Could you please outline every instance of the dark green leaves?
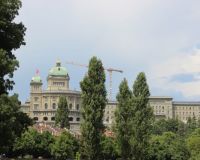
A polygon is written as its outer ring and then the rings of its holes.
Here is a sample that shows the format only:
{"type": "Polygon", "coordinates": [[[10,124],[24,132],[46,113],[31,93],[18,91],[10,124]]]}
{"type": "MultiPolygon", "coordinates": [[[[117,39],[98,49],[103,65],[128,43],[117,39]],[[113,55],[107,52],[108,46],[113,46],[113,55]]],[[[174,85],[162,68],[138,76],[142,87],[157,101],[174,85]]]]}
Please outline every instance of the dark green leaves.
{"type": "Polygon", "coordinates": [[[56,112],[55,119],[56,124],[57,124],[62,128],[68,128],[68,130],[70,126],[69,124],[69,120],[68,115],[69,117],[69,111],[68,104],[66,98],[67,97],[60,97],[58,105],[58,108],[56,112]]]}
{"type": "Polygon", "coordinates": [[[86,157],[86,159],[91,160],[96,160],[100,159],[101,151],[101,144],[100,146],[101,135],[104,129],[103,120],[104,110],[106,103],[106,96],[105,79],[105,75],[103,67],[102,62],[95,57],[92,57],[89,63],[89,67],[87,75],[85,76],[83,80],[80,84],[82,92],[81,96],[82,98],[82,109],[83,107],[82,113],[83,121],[81,125],[82,139],[82,155],[86,157]]]}

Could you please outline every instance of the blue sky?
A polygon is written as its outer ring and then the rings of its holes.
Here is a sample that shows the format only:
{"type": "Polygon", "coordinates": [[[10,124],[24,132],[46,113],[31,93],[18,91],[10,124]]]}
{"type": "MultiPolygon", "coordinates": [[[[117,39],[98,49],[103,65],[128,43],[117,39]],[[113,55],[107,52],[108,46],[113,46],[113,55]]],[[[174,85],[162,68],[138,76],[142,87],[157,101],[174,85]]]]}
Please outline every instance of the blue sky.
{"type": "MultiPolygon", "coordinates": [[[[27,28],[25,39],[26,45],[17,50],[15,53],[20,63],[20,67],[15,73],[14,79],[16,83],[13,92],[19,93],[19,98],[24,102],[29,95],[30,90],[29,85],[30,81],[36,70],[38,68],[44,84],[44,89],[46,86],[46,77],[50,68],[55,65],[55,60],[60,59],[68,71],[71,79],[70,84],[71,89],[79,90],[79,83],[88,69],[80,67],[66,64],[67,61],[73,61],[78,63],[87,64],[89,60],[92,56],[96,56],[101,59],[105,67],[111,67],[124,70],[124,74],[116,73],[113,74],[113,99],[118,91],[119,84],[125,76],[128,80],[129,84],[131,88],[136,75],[143,70],[146,74],[150,89],[152,95],[172,96],[176,100],[200,100],[200,20],[200,9],[199,11],[200,1],[196,0],[168,0],[166,1],[158,0],[61,0],[57,1],[53,0],[22,0],[22,7],[16,21],[22,21],[27,28]]],[[[109,83],[106,82],[107,88],[109,83]]]]}

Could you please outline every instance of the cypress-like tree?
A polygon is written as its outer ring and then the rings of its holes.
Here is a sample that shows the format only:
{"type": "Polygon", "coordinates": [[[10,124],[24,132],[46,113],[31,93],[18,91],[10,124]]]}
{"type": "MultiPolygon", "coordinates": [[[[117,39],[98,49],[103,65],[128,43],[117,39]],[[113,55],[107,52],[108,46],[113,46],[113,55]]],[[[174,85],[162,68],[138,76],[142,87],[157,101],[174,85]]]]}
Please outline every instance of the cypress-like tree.
{"type": "Polygon", "coordinates": [[[62,128],[68,128],[68,130],[70,126],[69,121],[69,117],[68,119],[69,113],[68,104],[66,98],[67,97],[61,96],[59,99],[58,108],[56,112],[55,119],[56,124],[57,124],[62,128]]]}
{"type": "Polygon", "coordinates": [[[85,76],[83,80],[80,84],[82,92],[81,96],[82,98],[82,116],[83,120],[81,125],[82,139],[82,154],[86,159],[91,160],[97,160],[101,159],[100,157],[101,153],[101,149],[100,140],[104,129],[103,120],[104,111],[107,100],[106,97],[105,78],[105,74],[103,66],[101,60],[97,59],[96,57],[92,57],[89,63],[89,67],[87,75],[85,76]]]}
{"type": "Polygon", "coordinates": [[[152,109],[149,104],[149,99],[150,93],[148,85],[146,79],[145,75],[142,71],[141,73],[139,73],[134,83],[133,88],[132,106],[132,110],[134,114],[132,120],[132,132],[133,134],[131,138],[132,154],[132,159],[137,160],[142,160],[147,159],[147,154],[149,143],[150,135],[154,117],[152,109]]]}
{"type": "Polygon", "coordinates": [[[120,154],[123,160],[126,160],[130,158],[131,156],[131,148],[130,139],[132,135],[131,129],[132,125],[132,120],[133,116],[130,103],[131,101],[132,94],[128,86],[128,83],[126,79],[124,79],[121,83],[119,87],[119,92],[117,96],[118,105],[115,113],[115,123],[116,121],[115,128],[116,138],[118,146],[119,146],[120,154]]]}

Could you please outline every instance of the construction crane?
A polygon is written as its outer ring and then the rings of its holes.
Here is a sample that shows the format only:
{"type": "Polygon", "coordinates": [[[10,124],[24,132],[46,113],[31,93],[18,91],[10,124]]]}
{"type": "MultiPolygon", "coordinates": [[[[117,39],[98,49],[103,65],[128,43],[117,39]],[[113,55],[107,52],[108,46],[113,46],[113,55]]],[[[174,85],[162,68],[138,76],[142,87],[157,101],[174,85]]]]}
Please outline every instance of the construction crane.
{"type": "MultiPolygon", "coordinates": [[[[104,68],[104,70],[108,71],[109,75],[109,100],[112,100],[112,73],[115,72],[123,73],[123,71],[118,69],[110,68],[104,68]]],[[[67,62],[65,63],[70,64],[82,67],[87,67],[88,69],[88,65],[76,63],[74,62],[67,62]]]]}

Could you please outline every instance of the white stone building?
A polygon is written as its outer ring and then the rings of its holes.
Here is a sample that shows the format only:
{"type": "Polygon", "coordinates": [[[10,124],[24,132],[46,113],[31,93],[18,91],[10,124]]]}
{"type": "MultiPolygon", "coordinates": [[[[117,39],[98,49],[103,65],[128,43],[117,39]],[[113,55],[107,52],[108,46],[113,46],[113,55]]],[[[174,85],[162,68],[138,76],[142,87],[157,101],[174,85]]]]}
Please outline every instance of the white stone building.
{"type": "MultiPolygon", "coordinates": [[[[80,130],[81,113],[80,115],[81,105],[81,92],[79,91],[71,90],[69,83],[70,78],[66,69],[66,68],[61,66],[61,62],[57,61],[55,66],[50,69],[47,78],[47,88],[43,90],[43,83],[39,75],[35,75],[32,79],[30,83],[30,96],[29,100],[25,102],[22,106],[22,111],[26,113],[38,123],[54,124],[55,120],[55,115],[59,99],[60,96],[64,96],[67,98],[70,111],[69,117],[70,125],[71,130],[80,130]]],[[[151,96],[149,100],[150,105],[153,109],[156,119],[166,118],[165,119],[173,118],[177,118],[185,122],[187,121],[188,117],[196,116],[196,119],[200,118],[200,102],[174,102],[172,97],[160,96],[151,96]]],[[[103,121],[106,126],[111,127],[114,122],[114,113],[116,109],[117,105],[117,101],[109,101],[106,106],[104,115],[104,119],[103,121]]]]}

